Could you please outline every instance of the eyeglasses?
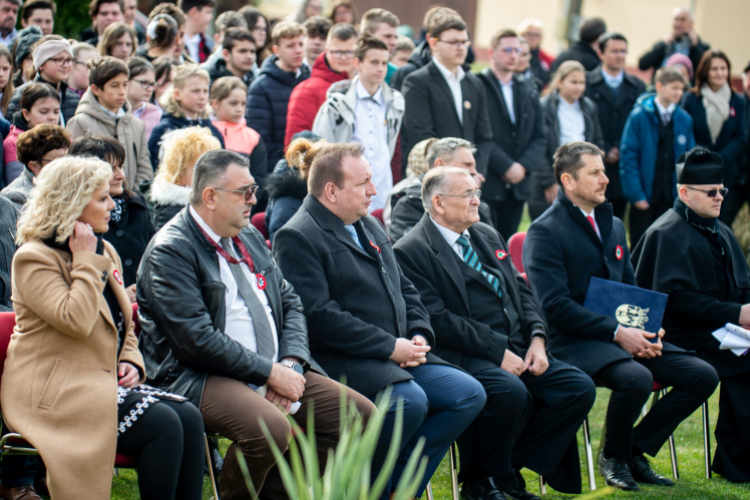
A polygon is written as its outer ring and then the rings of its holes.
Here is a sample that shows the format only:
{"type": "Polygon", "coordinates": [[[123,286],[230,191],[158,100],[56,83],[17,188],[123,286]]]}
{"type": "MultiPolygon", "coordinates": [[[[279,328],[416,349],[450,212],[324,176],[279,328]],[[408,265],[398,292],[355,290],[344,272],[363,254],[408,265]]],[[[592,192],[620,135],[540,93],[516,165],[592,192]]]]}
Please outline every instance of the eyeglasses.
{"type": "Polygon", "coordinates": [[[76,59],[70,58],[50,58],[49,61],[53,61],[56,64],[60,66],[68,66],[74,63],[76,59]]]}
{"type": "Polygon", "coordinates": [[[266,27],[254,27],[252,31],[257,31],[268,32],[268,28],[266,27]]]}
{"type": "Polygon", "coordinates": [[[154,88],[157,84],[156,82],[150,82],[141,80],[133,79],[131,80],[140,84],[144,90],[150,90],[154,88]]]}
{"type": "Polygon", "coordinates": [[[353,57],[355,53],[354,51],[350,51],[333,50],[328,52],[333,56],[337,58],[342,58],[344,57],[348,58],[352,58],[353,57]]]}
{"type": "Polygon", "coordinates": [[[692,187],[688,186],[684,186],[690,190],[697,191],[705,193],[709,198],[715,198],[720,193],[722,197],[726,197],[728,193],[729,189],[725,188],[706,190],[692,187]]]}
{"type": "Polygon", "coordinates": [[[471,40],[455,40],[447,41],[449,40],[444,40],[437,38],[439,39],[435,39],[439,42],[442,42],[450,45],[457,49],[460,49],[465,47],[467,48],[472,44],[471,40]]]}
{"type": "Polygon", "coordinates": [[[245,195],[244,196],[245,202],[249,202],[257,192],[260,187],[256,184],[245,190],[234,190],[215,187],[213,188],[219,191],[231,192],[245,195]]]}
{"type": "Polygon", "coordinates": [[[480,200],[482,192],[480,188],[475,190],[471,190],[461,194],[445,194],[437,193],[441,196],[452,197],[456,197],[464,199],[471,199],[476,196],[480,200]]]}
{"type": "Polygon", "coordinates": [[[522,51],[522,47],[506,47],[502,49],[501,50],[501,51],[507,54],[518,53],[519,55],[522,51]]]}

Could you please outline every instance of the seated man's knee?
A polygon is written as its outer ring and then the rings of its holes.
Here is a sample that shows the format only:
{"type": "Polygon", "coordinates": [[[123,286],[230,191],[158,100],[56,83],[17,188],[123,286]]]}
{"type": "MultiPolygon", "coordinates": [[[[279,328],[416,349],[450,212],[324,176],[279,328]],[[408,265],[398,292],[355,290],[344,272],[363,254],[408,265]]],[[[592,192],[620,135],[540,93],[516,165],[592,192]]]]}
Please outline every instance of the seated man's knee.
{"type": "Polygon", "coordinates": [[[653,385],[653,376],[649,370],[641,364],[633,362],[629,366],[627,371],[619,382],[619,386],[618,391],[631,397],[640,399],[647,400],[652,391],[653,385]]]}
{"type": "Polygon", "coordinates": [[[429,401],[423,389],[415,381],[410,381],[395,385],[392,399],[394,403],[392,410],[396,410],[399,400],[403,399],[403,410],[404,426],[410,426],[418,427],[426,417],[429,409],[429,401]]]}
{"type": "Polygon", "coordinates": [[[596,397],[596,386],[592,379],[587,375],[581,372],[580,375],[572,385],[578,389],[576,397],[581,408],[585,408],[586,414],[593,407],[596,397]]]}
{"type": "Polygon", "coordinates": [[[267,429],[268,437],[262,430],[262,426],[257,427],[260,433],[256,436],[248,437],[237,442],[245,455],[247,451],[251,451],[251,455],[259,453],[259,448],[267,448],[267,454],[272,456],[271,446],[271,442],[284,454],[288,448],[288,443],[292,436],[292,430],[291,425],[285,416],[279,411],[277,415],[262,417],[256,417],[264,422],[267,429]]]}
{"type": "Polygon", "coordinates": [[[694,374],[685,385],[686,387],[690,388],[703,399],[708,399],[715,391],[720,381],[719,377],[715,369],[711,365],[704,361],[696,358],[696,365],[694,374]]]}

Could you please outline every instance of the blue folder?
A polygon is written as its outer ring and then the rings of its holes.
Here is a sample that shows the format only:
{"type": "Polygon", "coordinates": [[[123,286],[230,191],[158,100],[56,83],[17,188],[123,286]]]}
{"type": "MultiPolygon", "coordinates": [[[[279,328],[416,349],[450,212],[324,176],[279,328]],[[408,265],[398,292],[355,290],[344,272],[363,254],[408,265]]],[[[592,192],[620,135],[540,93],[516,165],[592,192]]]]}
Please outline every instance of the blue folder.
{"type": "MultiPolygon", "coordinates": [[[[589,285],[583,307],[593,312],[615,318],[622,326],[639,328],[651,333],[658,333],[661,327],[665,312],[668,296],[669,295],[613,281],[592,277],[589,285]]],[[[649,340],[653,343],[657,343],[658,337],[649,340]]]]}

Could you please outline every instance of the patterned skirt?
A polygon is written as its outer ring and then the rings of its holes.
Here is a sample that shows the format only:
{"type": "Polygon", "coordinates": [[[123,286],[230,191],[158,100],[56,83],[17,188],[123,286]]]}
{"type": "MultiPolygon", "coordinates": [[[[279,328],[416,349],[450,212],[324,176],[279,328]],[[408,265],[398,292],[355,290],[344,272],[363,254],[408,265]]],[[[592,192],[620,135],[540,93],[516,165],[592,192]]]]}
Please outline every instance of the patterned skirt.
{"type": "Polygon", "coordinates": [[[137,421],[139,417],[155,403],[161,400],[166,400],[178,402],[185,402],[187,399],[181,396],[156,389],[147,385],[140,384],[130,388],[118,387],[118,437],[121,435],[137,421]]]}

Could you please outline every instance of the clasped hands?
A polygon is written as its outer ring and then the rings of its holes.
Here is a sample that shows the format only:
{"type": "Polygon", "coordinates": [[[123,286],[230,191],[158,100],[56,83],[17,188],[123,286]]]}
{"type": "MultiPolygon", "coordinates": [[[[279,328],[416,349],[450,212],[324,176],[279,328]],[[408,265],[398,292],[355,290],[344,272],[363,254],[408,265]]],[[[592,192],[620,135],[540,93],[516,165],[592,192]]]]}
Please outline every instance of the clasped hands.
{"type": "Polygon", "coordinates": [[[657,336],[657,334],[647,332],[643,330],[636,328],[625,327],[620,324],[615,337],[615,342],[634,357],[638,359],[650,359],[662,355],[663,344],[661,340],[665,333],[664,329],[660,329],[658,333],[658,342],[652,343],[648,340],[657,336]]]}
{"type": "MultiPolygon", "coordinates": [[[[291,368],[279,363],[274,363],[267,381],[267,387],[265,398],[276,406],[287,415],[291,409],[292,404],[298,401],[304,393],[306,381],[305,377],[291,368]]],[[[300,364],[300,360],[293,358],[285,358],[300,364]]]]}
{"type": "Polygon", "coordinates": [[[506,348],[500,368],[513,375],[520,376],[526,371],[535,376],[542,375],[550,365],[546,353],[545,342],[543,338],[539,337],[533,337],[529,348],[524,359],[521,358],[506,348]]]}
{"type": "Polygon", "coordinates": [[[390,357],[391,360],[399,364],[401,368],[415,367],[426,362],[426,355],[431,349],[424,337],[420,335],[415,335],[411,340],[404,338],[397,339],[394,350],[390,357]]]}

